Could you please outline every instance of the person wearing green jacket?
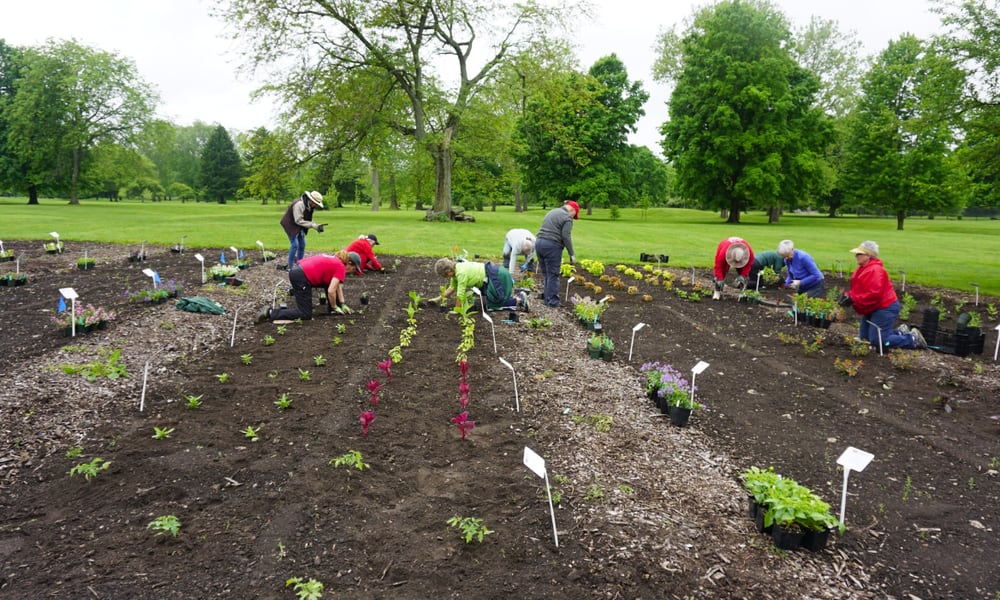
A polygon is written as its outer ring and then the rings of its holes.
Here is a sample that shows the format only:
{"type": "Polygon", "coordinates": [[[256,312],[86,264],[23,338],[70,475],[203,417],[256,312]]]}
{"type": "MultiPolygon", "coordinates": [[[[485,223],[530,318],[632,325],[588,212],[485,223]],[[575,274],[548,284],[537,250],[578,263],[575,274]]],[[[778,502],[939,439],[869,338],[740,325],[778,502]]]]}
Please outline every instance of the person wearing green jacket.
{"type": "Polygon", "coordinates": [[[507,268],[491,264],[467,261],[456,262],[448,258],[441,258],[435,264],[435,271],[438,275],[450,280],[442,295],[432,300],[442,302],[454,294],[456,308],[466,301],[473,287],[481,291],[487,310],[529,310],[529,302],[527,292],[522,291],[515,296],[510,295],[513,289],[513,280],[507,268]]]}

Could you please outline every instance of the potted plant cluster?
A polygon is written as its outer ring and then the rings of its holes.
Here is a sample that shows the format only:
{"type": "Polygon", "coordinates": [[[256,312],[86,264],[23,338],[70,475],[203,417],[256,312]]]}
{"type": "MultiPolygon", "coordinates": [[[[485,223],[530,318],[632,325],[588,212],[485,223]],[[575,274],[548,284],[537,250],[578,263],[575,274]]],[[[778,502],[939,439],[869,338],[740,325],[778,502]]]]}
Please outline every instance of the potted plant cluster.
{"type": "MultiPolygon", "coordinates": [[[[825,329],[829,328],[832,322],[839,321],[843,314],[843,310],[835,300],[828,298],[812,298],[800,293],[795,296],[796,309],[798,313],[798,322],[825,329]]],[[[831,293],[840,293],[835,290],[831,293]]]]}
{"type": "Polygon", "coordinates": [[[92,257],[81,257],[76,260],[77,270],[93,270],[96,265],[96,260],[92,257]]]}
{"type": "Polygon", "coordinates": [[[0,286],[9,287],[15,287],[25,285],[27,282],[26,274],[22,273],[7,273],[0,276],[0,286]]]}
{"type": "Polygon", "coordinates": [[[747,288],[741,291],[737,299],[738,303],[755,304],[760,304],[762,300],[762,295],[759,291],[747,288]]]}
{"type": "Polygon", "coordinates": [[[692,411],[701,408],[700,404],[693,400],[692,387],[680,371],[670,365],[658,362],[645,363],[640,367],[640,371],[643,375],[645,383],[644,388],[647,395],[664,415],[669,415],[673,425],[680,427],[685,426],[688,422],[692,411]]]}
{"type": "Polygon", "coordinates": [[[831,507],[808,488],[789,478],[776,474],[772,468],[751,467],[740,476],[748,493],[749,515],[754,519],[758,532],[770,533],[776,547],[790,551],[802,547],[812,551],[819,551],[825,548],[830,532],[836,527],[842,534],[845,526],[829,512],[831,507]]]}
{"type": "Polygon", "coordinates": [[[222,283],[232,280],[239,272],[239,267],[235,265],[225,264],[219,263],[209,268],[209,273],[213,280],[222,283]]]}
{"type": "Polygon", "coordinates": [[[607,307],[606,302],[598,302],[594,300],[589,296],[581,297],[575,293],[571,299],[573,306],[574,313],[584,326],[592,330],[596,329],[595,325],[600,323],[600,319],[607,307]]]}
{"type": "Polygon", "coordinates": [[[0,262],[7,262],[15,260],[14,250],[8,249],[4,249],[0,248],[0,262]]]}
{"type": "Polygon", "coordinates": [[[62,242],[58,241],[59,242],[47,242],[43,244],[44,249],[47,254],[61,254],[63,250],[64,246],[62,242]]]}
{"type": "Polygon", "coordinates": [[[147,258],[147,253],[143,250],[135,250],[129,254],[128,261],[133,263],[138,262],[144,262],[147,258]]]}
{"type": "Polygon", "coordinates": [[[159,287],[149,288],[136,291],[132,291],[126,292],[130,303],[144,303],[157,304],[165,302],[168,298],[174,298],[178,296],[181,285],[173,280],[169,280],[161,283],[159,287]]]}
{"type": "MultiPolygon", "coordinates": [[[[92,305],[87,304],[77,307],[76,318],[76,333],[85,333],[105,328],[115,317],[115,313],[92,305]]],[[[72,335],[73,321],[73,316],[69,310],[65,310],[53,317],[53,321],[63,332],[67,336],[72,335]]]]}
{"type": "Polygon", "coordinates": [[[587,351],[591,358],[609,361],[613,359],[614,351],[614,343],[612,339],[602,332],[596,332],[589,337],[587,344],[587,351]]]}

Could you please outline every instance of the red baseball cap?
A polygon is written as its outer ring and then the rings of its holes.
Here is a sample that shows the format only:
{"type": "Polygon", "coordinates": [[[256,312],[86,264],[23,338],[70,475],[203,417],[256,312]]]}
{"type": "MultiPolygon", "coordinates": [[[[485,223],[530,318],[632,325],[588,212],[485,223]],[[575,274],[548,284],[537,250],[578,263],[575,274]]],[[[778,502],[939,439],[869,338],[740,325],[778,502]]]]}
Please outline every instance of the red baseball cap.
{"type": "Polygon", "coordinates": [[[575,212],[574,215],[574,219],[579,219],[580,208],[577,202],[569,200],[564,203],[573,208],[575,212]]]}

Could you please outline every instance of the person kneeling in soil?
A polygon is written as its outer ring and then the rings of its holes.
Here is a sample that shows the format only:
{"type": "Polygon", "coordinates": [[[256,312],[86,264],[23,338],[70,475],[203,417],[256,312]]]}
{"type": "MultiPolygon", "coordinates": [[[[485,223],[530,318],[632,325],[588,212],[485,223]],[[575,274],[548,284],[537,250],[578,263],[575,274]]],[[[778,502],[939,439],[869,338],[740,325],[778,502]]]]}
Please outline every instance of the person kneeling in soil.
{"type": "Polygon", "coordinates": [[[300,259],[289,271],[288,276],[296,303],[296,307],[265,308],[258,317],[257,322],[281,320],[293,321],[299,319],[307,320],[313,317],[312,294],[313,288],[324,288],[328,299],[330,312],[337,312],[342,314],[354,312],[344,302],[343,284],[348,272],[356,272],[360,264],[360,259],[356,254],[352,256],[343,250],[334,255],[317,255],[300,259]]]}
{"type": "Polygon", "coordinates": [[[344,248],[349,253],[356,253],[360,258],[360,267],[356,273],[360,276],[364,270],[384,272],[384,269],[375,256],[373,246],[379,244],[378,237],[374,234],[363,234],[344,248]]]}
{"type": "Polygon", "coordinates": [[[437,260],[434,269],[437,274],[450,280],[448,287],[439,298],[434,298],[431,302],[442,302],[453,294],[456,295],[456,308],[467,302],[467,297],[473,287],[479,288],[482,292],[487,310],[529,310],[529,302],[527,292],[523,291],[514,296],[510,295],[513,289],[513,280],[508,270],[504,267],[499,267],[488,262],[484,263],[466,261],[456,262],[447,258],[437,260]]]}
{"type": "Polygon", "coordinates": [[[724,287],[724,281],[731,267],[737,271],[736,284],[737,289],[741,290],[746,287],[754,259],[754,255],[751,247],[744,239],[737,237],[730,237],[725,239],[718,245],[714,265],[714,280],[715,290],[712,296],[714,300],[719,300],[724,287]]]}
{"type": "Polygon", "coordinates": [[[852,306],[860,316],[859,337],[877,347],[880,341],[887,348],[922,349],[928,347],[922,333],[916,328],[909,329],[905,324],[898,329],[893,328],[900,311],[900,304],[888,274],[878,256],[880,247],[873,241],[865,241],[851,251],[856,257],[858,267],[851,277],[849,290],[841,295],[837,302],[842,306],[852,306]]]}

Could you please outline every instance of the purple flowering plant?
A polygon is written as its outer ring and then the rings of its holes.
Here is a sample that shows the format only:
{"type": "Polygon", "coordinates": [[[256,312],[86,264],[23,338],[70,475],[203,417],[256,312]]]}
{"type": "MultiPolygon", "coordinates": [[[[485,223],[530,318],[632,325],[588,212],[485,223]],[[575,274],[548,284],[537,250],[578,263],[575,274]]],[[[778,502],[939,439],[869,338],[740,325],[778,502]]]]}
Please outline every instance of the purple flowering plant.
{"type": "MultiPolygon", "coordinates": [[[[114,320],[115,313],[106,309],[87,304],[77,307],[76,315],[76,320],[77,326],[90,327],[114,320]]],[[[58,327],[65,328],[71,327],[72,323],[70,310],[66,310],[53,317],[53,321],[58,327]]]]}
{"type": "Polygon", "coordinates": [[[668,405],[688,409],[698,409],[702,406],[691,398],[693,387],[680,371],[669,365],[657,361],[641,365],[640,372],[645,376],[645,392],[650,393],[655,390],[658,396],[666,400],[668,405]]]}

